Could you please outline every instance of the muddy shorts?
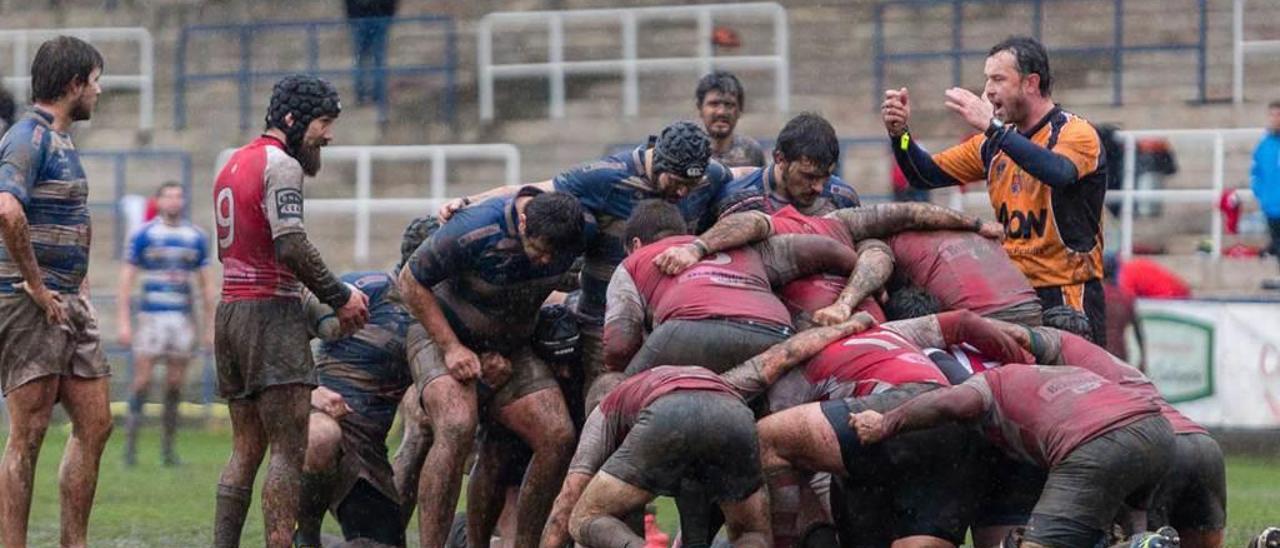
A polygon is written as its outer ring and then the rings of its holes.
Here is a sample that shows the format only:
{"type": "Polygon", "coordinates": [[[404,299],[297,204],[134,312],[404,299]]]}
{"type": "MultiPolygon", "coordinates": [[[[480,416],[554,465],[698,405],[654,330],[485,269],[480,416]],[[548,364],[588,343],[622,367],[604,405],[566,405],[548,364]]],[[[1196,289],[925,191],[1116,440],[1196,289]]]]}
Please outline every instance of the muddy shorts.
{"type": "Polygon", "coordinates": [[[298,299],[280,299],[248,300],[218,303],[215,316],[215,353],[219,395],[228,400],[252,398],[269,387],[294,384],[317,385],[316,376],[303,309],[298,299]]]}
{"type": "Polygon", "coordinates": [[[1224,529],[1226,498],[1225,473],[1222,451],[1216,441],[1208,435],[1199,433],[1175,435],[1175,453],[1173,463],[1168,473],[1157,489],[1148,513],[1149,530],[1165,525],[1169,525],[1180,531],[1208,531],[1224,529]]]}
{"type": "Polygon", "coordinates": [[[871,409],[883,413],[899,406],[917,395],[938,388],[934,383],[911,383],[868,396],[822,402],[821,409],[835,432],[848,475],[843,488],[843,526],[851,546],[887,546],[896,538],[924,535],[945,539],[959,546],[963,542],[974,511],[973,499],[978,487],[973,472],[978,460],[980,435],[975,431],[953,422],[924,430],[905,433],[880,443],[864,446],[848,423],[849,414],[871,409]]]}
{"type": "Polygon", "coordinates": [[[1093,546],[1101,540],[1123,506],[1145,510],[1158,483],[1165,477],[1173,460],[1175,442],[1169,422],[1157,415],[1142,419],[1106,433],[1075,448],[1050,470],[1042,493],[1034,509],[1026,531],[1026,539],[1046,546],[1093,546]]]}
{"type": "MultiPolygon", "coordinates": [[[[399,495],[395,486],[386,441],[390,427],[382,421],[372,419],[358,413],[349,413],[338,421],[342,435],[337,466],[338,477],[331,494],[329,508],[336,513],[340,505],[359,481],[363,479],[385,497],[398,504],[399,495]]],[[[323,413],[314,409],[311,413],[323,413]]]]}
{"type": "Polygon", "coordinates": [[[175,359],[186,359],[191,357],[195,346],[195,330],[190,314],[183,312],[142,312],[137,315],[137,329],[133,344],[133,354],[142,357],[167,357],[175,359]]]}
{"type": "Polygon", "coordinates": [[[625,372],[628,377],[659,365],[693,365],[705,367],[717,373],[722,373],[746,361],[774,345],[788,338],[792,334],[791,327],[754,322],[720,319],[668,320],[653,330],[628,365],[625,372]]]}
{"type": "MultiPolygon", "coordinates": [[[[507,382],[495,391],[482,383],[477,382],[482,404],[498,410],[523,397],[548,388],[557,388],[558,384],[548,365],[536,356],[529,345],[523,345],[507,356],[512,366],[511,375],[507,382]]],[[[406,339],[410,367],[414,380],[414,389],[420,395],[430,382],[449,373],[441,350],[428,335],[420,323],[414,323],[409,329],[406,339]]]]}
{"type": "Polygon", "coordinates": [[[747,406],[731,395],[699,391],[677,391],[660,397],[639,413],[634,425],[618,448],[603,465],[601,470],[628,483],[660,496],[677,496],[684,481],[700,483],[711,502],[743,501],[763,485],[754,415],[747,406]]]}
{"type": "Polygon", "coordinates": [[[0,390],[5,394],[35,379],[52,375],[94,378],[110,376],[110,369],[101,348],[99,329],[95,311],[87,298],[79,294],[61,294],[68,318],[66,325],[52,326],[46,321],[44,312],[27,294],[7,294],[0,297],[0,390]]]}

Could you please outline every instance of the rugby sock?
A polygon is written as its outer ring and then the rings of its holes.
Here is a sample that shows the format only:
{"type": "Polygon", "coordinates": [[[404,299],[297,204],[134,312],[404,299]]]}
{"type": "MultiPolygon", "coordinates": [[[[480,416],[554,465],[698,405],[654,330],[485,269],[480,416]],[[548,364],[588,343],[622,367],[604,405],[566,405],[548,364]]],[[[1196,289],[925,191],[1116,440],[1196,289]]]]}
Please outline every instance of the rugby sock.
{"type": "Polygon", "coordinates": [[[172,389],[165,392],[162,422],[163,429],[162,440],[162,451],[163,461],[166,466],[174,466],[179,464],[175,449],[176,434],[179,418],[180,389],[172,389]]]}
{"type": "Polygon", "coordinates": [[[252,495],[252,489],[220,484],[217,489],[217,497],[215,515],[214,542],[214,548],[235,548],[239,546],[243,526],[250,506],[252,495]]]}
{"type": "Polygon", "coordinates": [[[128,415],[126,419],[126,429],[125,452],[124,459],[126,465],[131,466],[136,465],[136,448],[138,432],[141,423],[143,406],[145,398],[145,392],[140,391],[132,394],[128,401],[128,415]]]}
{"type": "Polygon", "coordinates": [[[625,524],[613,516],[599,515],[588,519],[581,528],[579,542],[587,546],[614,546],[628,548],[644,548],[645,542],[643,538],[637,535],[625,524]]]}
{"type": "Polygon", "coordinates": [[[297,520],[297,531],[295,535],[295,544],[314,546],[320,546],[320,535],[322,522],[331,497],[334,475],[327,471],[322,472],[303,472],[301,483],[301,498],[297,520]]]}

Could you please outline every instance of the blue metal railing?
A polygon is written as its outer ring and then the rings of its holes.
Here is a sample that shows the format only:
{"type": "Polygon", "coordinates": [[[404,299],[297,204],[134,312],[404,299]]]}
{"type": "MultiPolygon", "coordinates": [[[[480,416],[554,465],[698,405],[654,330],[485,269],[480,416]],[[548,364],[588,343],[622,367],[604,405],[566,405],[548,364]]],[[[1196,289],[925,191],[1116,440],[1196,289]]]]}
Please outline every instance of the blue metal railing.
{"type": "MultiPolygon", "coordinates": [[[[343,68],[320,68],[318,31],[337,28],[346,29],[350,23],[346,20],[318,20],[311,21],[269,22],[187,26],[182,29],[177,47],[174,92],[175,113],[174,120],[175,129],[183,129],[186,125],[186,92],[189,84],[213,81],[236,81],[239,88],[238,98],[241,130],[249,128],[252,84],[256,79],[274,79],[302,71],[329,79],[356,78],[356,65],[343,68]],[[252,65],[252,48],[255,37],[268,32],[295,32],[304,31],[307,54],[307,66],[295,69],[253,70],[252,65]],[[240,61],[238,67],[233,71],[190,74],[187,70],[187,51],[190,40],[202,35],[230,35],[238,41],[240,61]]],[[[457,57],[455,22],[452,17],[440,15],[390,18],[390,27],[418,24],[443,29],[445,41],[443,60],[437,63],[402,65],[388,64],[381,68],[386,77],[399,75],[416,76],[442,75],[446,81],[442,103],[443,117],[451,122],[455,119],[455,104],[457,57]]],[[[384,122],[389,119],[387,93],[376,96],[379,120],[384,122]]]]}
{"type": "MultiPolygon", "coordinates": [[[[179,167],[179,180],[184,190],[184,194],[190,202],[192,187],[192,161],[189,153],[181,150],[169,149],[141,149],[113,150],[104,149],[100,150],[79,150],[79,156],[83,158],[100,158],[108,160],[112,163],[113,191],[113,199],[108,202],[91,202],[87,205],[93,209],[110,210],[114,216],[113,220],[115,232],[113,257],[119,258],[123,250],[123,238],[120,233],[124,224],[124,214],[120,205],[120,199],[125,195],[129,161],[134,160],[177,162],[179,167]]],[[[190,214],[189,210],[184,213],[189,218],[190,214]]],[[[91,179],[97,175],[90,175],[91,179]]]]}
{"type": "MultiPolygon", "coordinates": [[[[964,28],[964,6],[968,4],[1030,4],[1032,11],[1029,31],[1034,38],[1040,40],[1044,21],[1044,4],[1054,0],[886,0],[876,5],[874,12],[874,70],[873,107],[878,109],[882,99],[881,93],[886,87],[885,76],[887,63],[898,61],[925,61],[943,59],[951,59],[952,81],[954,86],[961,86],[962,59],[967,58],[984,58],[989,49],[966,49],[963,44],[964,28]],[[930,51],[887,52],[885,45],[884,16],[886,9],[899,6],[917,8],[951,4],[951,25],[950,48],[930,51]]],[[[1207,0],[1195,0],[1198,10],[1198,39],[1192,43],[1173,42],[1141,45],[1127,45],[1124,38],[1125,0],[1110,0],[1113,5],[1113,30],[1112,43],[1108,45],[1049,48],[1051,55],[1108,55],[1111,60],[1113,77],[1112,104],[1118,106],[1123,103],[1124,54],[1130,53],[1173,52],[1194,52],[1197,57],[1198,100],[1205,103],[1207,92],[1206,74],[1207,56],[1207,0]]],[[[1009,28],[1011,34],[1019,29],[1009,28]]]]}
{"type": "MultiPolygon", "coordinates": [[[[887,151],[889,147],[889,141],[887,137],[865,136],[861,137],[839,138],[840,152],[840,157],[837,162],[835,173],[844,179],[844,160],[848,156],[847,151],[852,148],[878,147],[887,151]]],[[[605,149],[605,154],[610,155],[633,150],[639,143],[616,143],[608,145],[605,149]]],[[[774,142],[772,138],[757,139],[765,153],[766,162],[770,161],[774,142]]]]}

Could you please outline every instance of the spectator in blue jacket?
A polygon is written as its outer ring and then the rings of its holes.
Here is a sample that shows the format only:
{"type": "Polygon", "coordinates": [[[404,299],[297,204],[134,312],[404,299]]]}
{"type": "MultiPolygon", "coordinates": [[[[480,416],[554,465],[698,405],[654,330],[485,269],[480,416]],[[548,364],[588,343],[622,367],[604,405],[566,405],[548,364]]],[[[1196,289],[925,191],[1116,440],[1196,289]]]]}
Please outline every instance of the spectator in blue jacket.
{"type": "Polygon", "coordinates": [[[355,53],[355,84],[358,104],[374,103],[379,104],[386,100],[386,73],[385,69],[389,27],[397,9],[398,0],[346,0],[345,4],[348,18],[351,28],[355,53]]]}
{"type": "Polygon", "coordinates": [[[1254,151],[1251,173],[1251,187],[1268,221],[1271,239],[1268,251],[1280,260],[1280,100],[1273,100],[1268,107],[1267,132],[1254,151]]]}

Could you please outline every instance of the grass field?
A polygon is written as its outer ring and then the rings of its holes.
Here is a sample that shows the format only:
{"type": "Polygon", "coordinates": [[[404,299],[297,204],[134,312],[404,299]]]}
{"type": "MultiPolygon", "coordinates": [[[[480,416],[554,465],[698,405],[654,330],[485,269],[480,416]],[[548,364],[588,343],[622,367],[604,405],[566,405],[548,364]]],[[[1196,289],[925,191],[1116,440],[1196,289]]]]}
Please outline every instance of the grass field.
{"type": "MultiPolygon", "coordinates": [[[[97,547],[172,547],[207,546],[212,540],[210,530],[217,477],[229,453],[230,431],[210,429],[183,431],[179,447],[185,465],[175,469],[160,467],[158,431],[152,428],[144,431],[140,446],[138,468],[125,468],[122,462],[122,434],[113,435],[102,464],[99,487],[90,527],[90,545],[97,547]]],[[[1233,457],[1228,461],[1229,518],[1226,546],[1234,548],[1245,546],[1249,534],[1280,520],[1280,459],[1233,457]]],[[[50,429],[39,461],[30,528],[31,546],[56,546],[58,537],[57,466],[68,432],[64,425],[50,429]]],[[[263,542],[261,510],[255,502],[244,530],[244,546],[259,546],[263,542]]],[[[669,531],[675,527],[675,513],[669,501],[659,501],[659,523],[669,531]]],[[[326,532],[338,535],[338,528],[331,518],[326,523],[326,532]]],[[[410,525],[410,538],[417,537],[415,523],[410,525]]]]}

